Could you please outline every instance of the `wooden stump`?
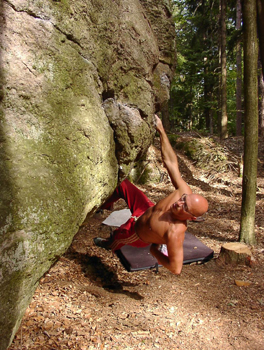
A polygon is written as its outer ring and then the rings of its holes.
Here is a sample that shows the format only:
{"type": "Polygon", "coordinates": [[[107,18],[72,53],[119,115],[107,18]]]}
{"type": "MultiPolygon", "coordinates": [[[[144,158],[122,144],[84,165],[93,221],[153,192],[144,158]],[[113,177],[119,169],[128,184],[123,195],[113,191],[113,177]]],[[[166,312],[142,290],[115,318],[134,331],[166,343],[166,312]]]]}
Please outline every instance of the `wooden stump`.
{"type": "Polygon", "coordinates": [[[234,265],[246,265],[250,266],[251,264],[252,254],[249,248],[246,244],[238,242],[234,242],[232,243],[227,243],[222,246],[220,251],[219,258],[220,261],[225,264],[234,265]]]}

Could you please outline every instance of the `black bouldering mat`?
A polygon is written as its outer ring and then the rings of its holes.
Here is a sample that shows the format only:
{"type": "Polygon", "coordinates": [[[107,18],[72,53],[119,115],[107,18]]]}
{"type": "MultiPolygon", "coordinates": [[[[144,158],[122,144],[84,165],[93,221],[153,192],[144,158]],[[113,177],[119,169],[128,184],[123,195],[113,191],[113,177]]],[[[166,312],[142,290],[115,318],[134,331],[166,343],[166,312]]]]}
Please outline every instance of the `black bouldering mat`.
{"type": "MultiPolygon", "coordinates": [[[[137,248],[130,246],[126,245],[116,252],[117,255],[125,268],[130,272],[135,271],[154,268],[157,267],[157,261],[150,253],[150,245],[144,248],[137,248]]],[[[190,233],[186,232],[183,246],[184,250],[184,259],[183,263],[186,264],[200,261],[203,262],[207,261],[213,258],[214,251],[201,242],[200,240],[190,233]]]]}

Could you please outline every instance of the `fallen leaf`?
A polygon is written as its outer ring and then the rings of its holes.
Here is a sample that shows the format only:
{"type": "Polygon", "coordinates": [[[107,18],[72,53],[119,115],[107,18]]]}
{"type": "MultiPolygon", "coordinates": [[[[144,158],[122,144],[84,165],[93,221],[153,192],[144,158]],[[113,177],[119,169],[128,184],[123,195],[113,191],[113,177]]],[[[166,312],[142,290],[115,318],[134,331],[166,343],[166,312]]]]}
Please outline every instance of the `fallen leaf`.
{"type": "Polygon", "coordinates": [[[236,280],[235,279],[235,284],[238,286],[243,287],[241,286],[246,287],[252,284],[252,283],[248,281],[236,280]]]}

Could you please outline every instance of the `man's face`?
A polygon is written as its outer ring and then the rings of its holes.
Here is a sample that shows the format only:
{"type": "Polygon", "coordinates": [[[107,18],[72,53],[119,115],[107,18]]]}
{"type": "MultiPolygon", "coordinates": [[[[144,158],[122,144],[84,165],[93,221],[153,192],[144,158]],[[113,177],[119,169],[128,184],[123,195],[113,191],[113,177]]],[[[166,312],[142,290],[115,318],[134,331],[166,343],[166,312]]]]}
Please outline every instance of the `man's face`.
{"type": "Polygon", "coordinates": [[[190,211],[189,206],[191,206],[191,202],[189,196],[190,195],[184,194],[179,198],[179,200],[172,204],[171,209],[174,215],[180,216],[179,215],[184,217],[186,216],[189,217],[190,215],[194,217],[194,216],[190,211]]]}

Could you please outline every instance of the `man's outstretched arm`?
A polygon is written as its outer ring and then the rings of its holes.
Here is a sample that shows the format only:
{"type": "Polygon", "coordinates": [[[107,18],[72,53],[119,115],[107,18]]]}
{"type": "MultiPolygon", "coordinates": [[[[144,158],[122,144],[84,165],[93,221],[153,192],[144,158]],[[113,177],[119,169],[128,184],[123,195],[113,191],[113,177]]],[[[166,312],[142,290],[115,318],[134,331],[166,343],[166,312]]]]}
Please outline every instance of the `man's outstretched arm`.
{"type": "Polygon", "coordinates": [[[160,118],[156,115],[155,114],[156,122],[156,128],[159,133],[160,136],[161,152],[164,163],[168,171],[170,177],[173,184],[176,189],[183,188],[183,191],[187,193],[191,193],[191,189],[190,188],[182,178],[179,169],[177,157],[171,145],[160,118]]]}

